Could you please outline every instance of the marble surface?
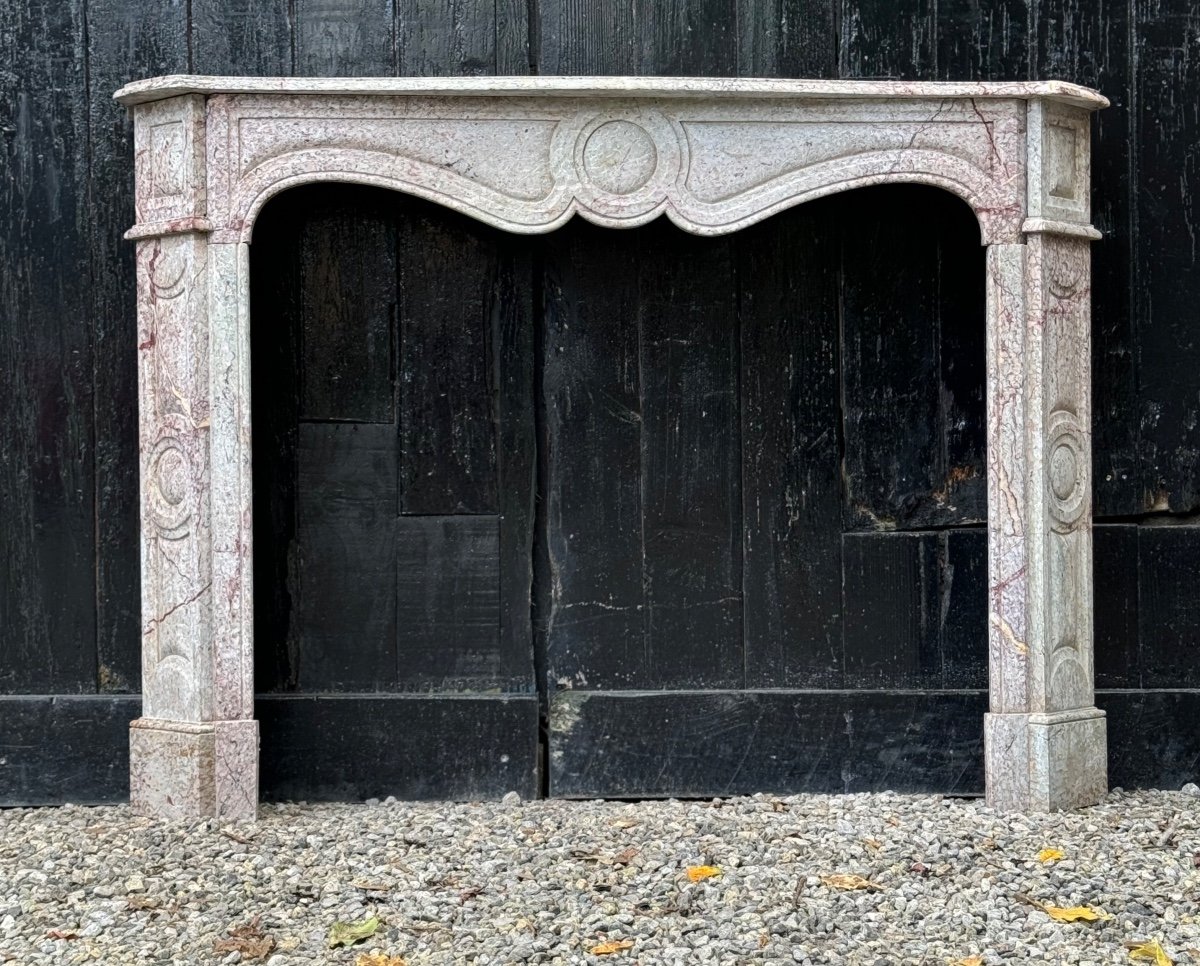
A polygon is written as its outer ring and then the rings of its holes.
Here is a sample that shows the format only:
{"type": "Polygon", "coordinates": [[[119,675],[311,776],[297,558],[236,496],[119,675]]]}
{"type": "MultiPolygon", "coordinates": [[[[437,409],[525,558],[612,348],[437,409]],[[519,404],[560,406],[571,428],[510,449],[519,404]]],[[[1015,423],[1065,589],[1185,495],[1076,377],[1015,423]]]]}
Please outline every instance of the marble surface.
{"type": "Polygon", "coordinates": [[[730,233],[806,200],[866,185],[917,181],[955,193],[976,213],[987,256],[990,713],[986,746],[989,799],[1001,807],[1027,810],[1085,805],[1105,793],[1104,718],[1093,706],[1090,462],[1090,241],[1090,112],[1106,104],[1100,94],[1062,82],[1003,84],[789,81],[677,78],[214,78],[178,76],[135,82],[116,95],[134,111],[136,224],[127,235],[137,243],[142,507],[144,719],[133,724],[131,773],[139,810],[156,814],[251,814],[257,795],[257,729],[253,720],[252,561],[248,255],[255,219],[268,199],[306,181],[351,181],[417,194],[511,232],[549,232],[576,215],[610,228],[632,227],[663,216],[697,235],[730,233]]]}

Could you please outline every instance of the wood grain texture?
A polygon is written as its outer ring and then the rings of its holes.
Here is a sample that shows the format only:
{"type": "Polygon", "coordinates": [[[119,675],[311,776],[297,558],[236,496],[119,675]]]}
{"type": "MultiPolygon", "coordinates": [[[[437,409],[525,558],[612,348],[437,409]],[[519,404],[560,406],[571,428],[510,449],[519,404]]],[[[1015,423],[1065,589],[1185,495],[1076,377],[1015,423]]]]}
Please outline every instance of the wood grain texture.
{"type": "Polygon", "coordinates": [[[394,689],[397,669],[396,528],[396,449],[392,425],[301,422],[297,450],[297,573],[294,590],[296,669],[294,675],[301,691],[377,691],[394,689]]]}
{"type": "Polygon", "coordinates": [[[634,798],[687,797],[703,798],[759,792],[806,792],[841,793],[920,790],[962,795],[982,793],[982,726],[987,694],[979,692],[768,691],[735,691],[610,693],[564,692],[553,697],[551,708],[550,793],[557,796],[587,798],[603,795],[634,798]]]}
{"type": "Polygon", "coordinates": [[[398,73],[398,42],[394,0],[292,0],[294,71],[299,76],[390,76],[398,73]]]}
{"type": "Polygon", "coordinates": [[[93,439],[94,368],[89,321],[90,237],[88,223],[88,103],[86,97],[84,10],[80,2],[7,4],[0,40],[0,246],[0,514],[0,691],[87,692],[97,687],[97,653],[93,439]]]}
{"type": "Polygon", "coordinates": [[[758,77],[832,78],[837,77],[838,45],[834,3],[829,0],[740,0],[737,4],[738,70],[739,76],[758,77]]]}
{"type": "Polygon", "coordinates": [[[255,711],[260,722],[262,753],[260,788],[264,801],[354,801],[391,796],[407,800],[467,800],[494,799],[516,790],[524,799],[535,796],[538,788],[537,729],[537,701],[535,696],[312,695],[308,696],[259,696],[255,711]]]}
{"type": "Polygon", "coordinates": [[[1104,233],[1103,243],[1092,246],[1093,494],[1096,517],[1134,515],[1146,508],[1139,464],[1139,444],[1137,366],[1137,323],[1131,310],[1131,293],[1137,286],[1133,256],[1136,221],[1132,185],[1135,160],[1131,153],[1136,95],[1128,83],[1132,64],[1130,12],[1133,6],[1123,0],[1099,0],[1089,3],[1068,2],[1039,4],[1036,73],[1042,76],[1070,76],[1106,93],[1111,105],[1092,117],[1092,223],[1104,233]]]}
{"type": "Polygon", "coordinates": [[[1200,508],[1200,394],[1196,390],[1196,373],[1200,371],[1200,339],[1193,321],[1197,292],[1200,288],[1200,265],[1196,258],[1196,144],[1200,136],[1200,121],[1191,92],[1200,86],[1200,7],[1190,0],[1170,0],[1160,3],[1135,5],[1136,67],[1130,99],[1137,106],[1129,139],[1132,144],[1137,233],[1132,254],[1133,286],[1132,312],[1136,327],[1141,418],[1140,427],[1143,511],[1192,512],[1200,508]]]}
{"type": "Polygon", "coordinates": [[[986,518],[986,475],[984,471],[984,354],[983,253],[971,213],[947,193],[907,186],[902,190],[865,191],[845,202],[853,213],[854,230],[842,233],[842,388],[846,525],[858,529],[910,529],[980,522],[986,518]],[[918,222],[910,216],[917,209],[925,213],[918,222]]]}
{"type": "Polygon", "coordinates": [[[737,238],[740,343],[740,427],[743,570],[742,579],[746,684],[751,687],[840,687],[843,670],[841,583],[841,459],[838,426],[840,401],[838,314],[840,261],[836,238],[839,198],[790,211],[750,229],[737,238]]]}
{"type": "Polygon", "coordinates": [[[89,238],[91,261],[91,301],[96,451],[96,605],[100,689],[133,692],[140,689],[141,647],[139,578],[136,338],[134,250],[121,236],[134,221],[132,170],[132,125],[125,110],[111,99],[112,92],[133,76],[150,76],[190,69],[186,7],[145,0],[88,0],[88,119],[90,138],[89,238]]]}
{"type": "Polygon", "coordinates": [[[397,277],[390,280],[398,289],[400,511],[409,514],[496,513],[498,505],[496,424],[498,364],[495,326],[499,317],[497,298],[501,238],[496,231],[423,202],[406,205],[398,229],[397,277]]]}
{"type": "Polygon", "coordinates": [[[356,186],[339,186],[321,191],[308,191],[304,197],[311,206],[300,226],[300,419],[333,420],[392,424],[394,417],[394,367],[393,322],[396,311],[397,221],[395,196],[356,186]]]}

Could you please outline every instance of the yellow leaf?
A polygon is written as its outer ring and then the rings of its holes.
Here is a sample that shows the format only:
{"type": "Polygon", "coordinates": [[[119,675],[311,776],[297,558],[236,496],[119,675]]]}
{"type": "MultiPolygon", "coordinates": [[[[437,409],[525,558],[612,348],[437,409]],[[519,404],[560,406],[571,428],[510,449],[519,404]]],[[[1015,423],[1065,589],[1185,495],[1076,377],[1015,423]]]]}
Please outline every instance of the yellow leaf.
{"type": "Polygon", "coordinates": [[[983,966],[983,960],[982,956],[976,955],[971,956],[954,961],[953,966],[983,966]]]}
{"type": "Polygon", "coordinates": [[[687,876],[690,881],[695,882],[701,881],[708,878],[721,876],[722,872],[720,867],[703,865],[705,866],[692,866],[687,868],[687,876]]]}
{"type": "Polygon", "coordinates": [[[1062,908],[1047,904],[1042,907],[1047,914],[1057,921],[1064,922],[1073,922],[1081,920],[1091,921],[1112,919],[1112,916],[1101,911],[1085,906],[1062,908]]]}
{"type": "Polygon", "coordinates": [[[1061,860],[1065,858],[1065,853],[1057,848],[1044,848],[1037,854],[1037,859],[1044,864],[1050,864],[1061,860]]]}
{"type": "Polygon", "coordinates": [[[380,920],[376,917],[372,916],[358,923],[353,924],[336,921],[330,929],[327,944],[330,949],[339,946],[351,946],[373,935],[381,924],[380,920]]]}
{"type": "Polygon", "coordinates": [[[632,948],[634,944],[632,940],[623,939],[621,940],[613,940],[607,941],[596,946],[591,949],[592,955],[608,955],[624,951],[632,948]]]}
{"type": "Polygon", "coordinates": [[[355,961],[355,966],[407,966],[406,960],[402,957],[383,954],[360,954],[355,961]]]}
{"type": "Polygon", "coordinates": [[[1134,960],[1147,960],[1153,962],[1155,966],[1174,966],[1174,962],[1169,956],[1157,940],[1151,940],[1130,949],[1130,958],[1134,960]]]}
{"type": "Polygon", "coordinates": [[[883,887],[856,874],[835,874],[821,877],[821,881],[829,887],[845,891],[858,890],[865,890],[882,891],[883,887]]]}

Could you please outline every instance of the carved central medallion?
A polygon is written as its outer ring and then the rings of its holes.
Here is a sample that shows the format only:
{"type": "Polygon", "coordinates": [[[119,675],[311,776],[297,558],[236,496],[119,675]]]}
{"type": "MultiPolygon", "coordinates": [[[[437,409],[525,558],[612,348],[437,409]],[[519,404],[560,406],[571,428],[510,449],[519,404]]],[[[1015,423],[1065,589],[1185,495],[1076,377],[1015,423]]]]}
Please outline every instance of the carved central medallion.
{"type": "Polygon", "coordinates": [[[627,120],[613,120],[602,123],[587,139],[583,152],[583,164],[585,172],[595,186],[612,194],[627,195],[648,184],[657,167],[658,157],[654,142],[649,133],[639,125],[627,120]]]}

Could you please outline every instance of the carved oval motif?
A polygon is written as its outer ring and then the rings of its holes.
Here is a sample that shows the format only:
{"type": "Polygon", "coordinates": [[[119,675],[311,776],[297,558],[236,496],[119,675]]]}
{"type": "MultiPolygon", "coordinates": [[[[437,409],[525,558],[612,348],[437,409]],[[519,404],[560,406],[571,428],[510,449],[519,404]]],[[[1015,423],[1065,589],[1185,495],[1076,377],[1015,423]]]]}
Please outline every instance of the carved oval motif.
{"type": "Polygon", "coordinates": [[[175,540],[187,534],[191,513],[187,498],[193,487],[193,476],[191,461],[179,440],[173,437],[164,437],[156,444],[149,460],[147,485],[152,519],[161,536],[175,540]]]}
{"type": "Polygon", "coordinates": [[[1055,523],[1055,529],[1064,532],[1072,529],[1084,513],[1088,497],[1087,450],[1079,424],[1072,414],[1064,411],[1057,411],[1051,414],[1045,454],[1048,489],[1048,509],[1055,523]]]}
{"type": "Polygon", "coordinates": [[[658,154],[653,138],[643,127],[631,121],[620,119],[605,122],[593,130],[586,140],[582,154],[583,168],[592,184],[604,191],[617,195],[627,195],[646,185],[653,176],[658,165],[658,154]]]}

